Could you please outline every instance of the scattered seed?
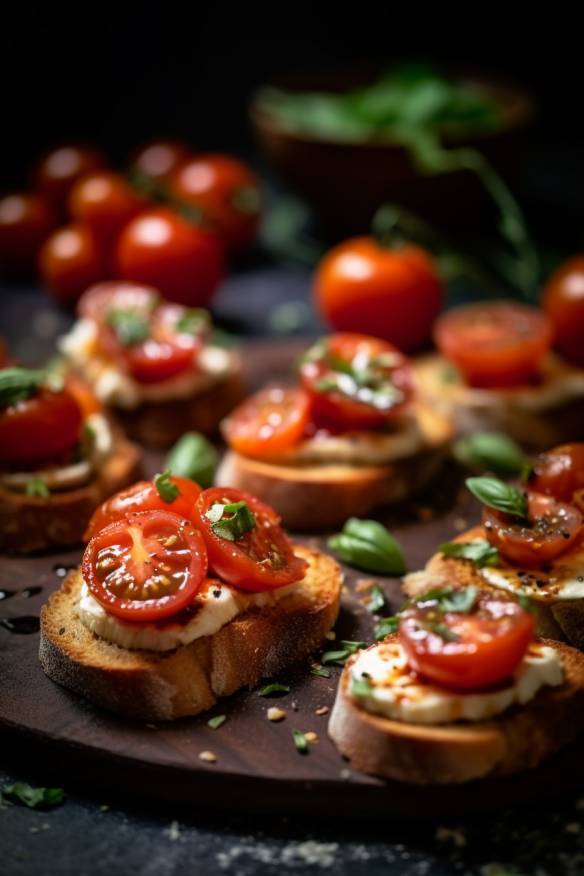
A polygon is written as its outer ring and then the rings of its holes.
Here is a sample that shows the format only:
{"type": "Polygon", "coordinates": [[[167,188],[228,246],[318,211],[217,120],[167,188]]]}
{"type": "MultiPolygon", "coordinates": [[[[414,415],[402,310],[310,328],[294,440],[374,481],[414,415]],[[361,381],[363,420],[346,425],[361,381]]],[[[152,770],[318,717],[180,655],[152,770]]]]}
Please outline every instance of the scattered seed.
{"type": "Polygon", "coordinates": [[[273,722],[277,722],[285,719],[286,715],[285,711],[277,707],[270,707],[267,711],[267,719],[273,722]]]}

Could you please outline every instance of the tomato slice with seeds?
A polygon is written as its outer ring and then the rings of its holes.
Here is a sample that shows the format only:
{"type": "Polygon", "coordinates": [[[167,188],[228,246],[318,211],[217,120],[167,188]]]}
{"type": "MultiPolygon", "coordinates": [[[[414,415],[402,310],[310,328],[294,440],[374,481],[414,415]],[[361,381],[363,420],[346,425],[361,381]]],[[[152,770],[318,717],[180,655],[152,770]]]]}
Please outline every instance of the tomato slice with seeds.
{"type": "Polygon", "coordinates": [[[577,491],[584,490],[584,443],[572,443],[555,448],[538,456],[535,461],[532,474],[529,479],[529,487],[535,491],[550,495],[561,501],[570,503],[577,491]]]}
{"type": "Polygon", "coordinates": [[[402,411],[412,397],[413,383],[410,366],[405,356],[390,343],[360,334],[345,333],[330,336],[318,342],[304,355],[300,368],[301,383],[309,394],[312,402],[312,417],[316,426],[334,431],[346,431],[352,429],[368,429],[382,426],[402,411]]]}
{"type": "Polygon", "coordinates": [[[166,511],[137,512],[106,527],[91,540],[85,551],[82,564],[83,578],[95,599],[114,616],[130,621],[154,621],[176,614],[192,602],[206,577],[207,557],[203,537],[185,519],[166,511]]]}
{"type": "Polygon", "coordinates": [[[488,540],[508,562],[516,566],[530,568],[544,565],[567,551],[583,532],[583,515],[574,505],[559,502],[551,496],[530,492],[527,497],[528,507],[528,520],[524,521],[506,513],[490,508],[485,508],[483,512],[483,522],[488,540]]]}
{"type": "Polygon", "coordinates": [[[32,396],[0,409],[0,462],[9,466],[22,466],[26,469],[45,463],[57,461],[74,448],[79,441],[82,424],[82,412],[75,398],[67,391],[54,392],[46,387],[41,387],[32,396]]]}
{"type": "Polygon", "coordinates": [[[302,440],[310,415],[310,399],[307,393],[301,388],[268,387],[250,397],[235,409],[224,423],[223,432],[227,443],[235,450],[245,455],[256,456],[267,456],[275,454],[294,446],[302,440]]]}
{"type": "Polygon", "coordinates": [[[112,522],[126,518],[131,514],[138,512],[165,510],[191,521],[194,505],[202,489],[192,480],[182,477],[171,475],[169,479],[170,483],[179,490],[178,495],[170,501],[165,501],[156,486],[155,481],[140,481],[126,489],[117,493],[106,501],[94,512],[84,535],[85,541],[89,540],[112,522]]]}
{"type": "Polygon", "coordinates": [[[551,323],[542,311],[517,302],[500,301],[466,305],[447,312],[437,321],[434,334],[436,344],[442,353],[458,367],[471,385],[485,388],[510,387],[527,383],[534,376],[543,357],[552,345],[553,331],[551,323]]]}
{"type": "Polygon", "coordinates": [[[243,590],[259,592],[275,589],[299,581],[306,573],[307,563],[294,554],[293,545],[281,527],[278,516],[273,509],[248,493],[230,488],[214,487],[202,492],[195,505],[194,522],[203,534],[207,548],[210,568],[224,581],[243,590]],[[246,507],[239,509],[253,525],[243,531],[236,529],[233,519],[238,513],[235,508],[242,505],[246,507]],[[225,508],[218,518],[217,506],[225,508]]]}
{"type": "Polygon", "coordinates": [[[533,635],[534,627],[533,616],[514,601],[484,594],[479,594],[471,611],[465,613],[442,610],[439,601],[417,602],[401,614],[399,628],[400,640],[412,668],[421,675],[433,682],[450,689],[468,691],[485,689],[502,682],[511,676],[525,654],[533,635]]]}

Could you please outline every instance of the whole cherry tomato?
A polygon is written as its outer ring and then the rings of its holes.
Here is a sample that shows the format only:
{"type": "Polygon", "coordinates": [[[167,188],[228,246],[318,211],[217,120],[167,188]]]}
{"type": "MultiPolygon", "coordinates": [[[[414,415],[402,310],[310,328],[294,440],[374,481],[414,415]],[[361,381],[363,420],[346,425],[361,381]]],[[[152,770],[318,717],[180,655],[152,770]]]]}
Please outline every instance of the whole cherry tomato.
{"type": "Polygon", "coordinates": [[[105,166],[106,162],[105,158],[99,150],[83,145],[71,143],[62,145],[46,153],[36,167],[33,182],[35,188],[45,196],[58,212],[63,213],[71,188],[80,177],[89,172],[105,166]]]}
{"type": "Polygon", "coordinates": [[[106,170],[100,170],[86,174],[77,181],[72,188],[68,199],[69,211],[73,219],[91,229],[100,240],[109,243],[119,234],[127,223],[146,207],[146,202],[119,174],[106,170]]]}
{"type": "Polygon", "coordinates": [[[54,461],[73,448],[79,440],[82,422],[82,414],[79,406],[74,397],[67,391],[54,392],[45,387],[41,387],[29,397],[6,407],[0,408],[0,463],[11,466],[22,466],[27,470],[42,463],[54,461]]]}
{"type": "Polygon", "coordinates": [[[553,324],[555,331],[555,346],[571,364],[584,367],[584,254],[571,259],[562,265],[549,279],[543,290],[542,306],[553,324]]]}
{"type": "Polygon", "coordinates": [[[14,193],[0,199],[0,265],[16,272],[34,272],[40,247],[55,226],[55,218],[51,207],[43,196],[33,193],[14,193]]]}
{"type": "Polygon", "coordinates": [[[401,247],[391,248],[383,246],[372,237],[359,237],[347,241],[330,250],[317,267],[314,285],[315,306],[335,330],[360,332],[385,339],[406,353],[418,350],[429,340],[432,326],[442,306],[444,294],[443,286],[437,268],[429,254],[418,246],[408,244],[401,247]]]}
{"type": "Polygon", "coordinates": [[[562,502],[572,502],[575,493],[580,490],[584,490],[584,443],[574,443],[560,446],[541,454],[536,458],[533,469],[529,479],[529,485],[532,490],[552,496],[562,502]]]}
{"type": "Polygon", "coordinates": [[[42,280],[60,303],[67,305],[73,304],[88,287],[106,278],[108,273],[107,258],[102,246],[90,229],[81,224],[72,224],[56,230],[45,242],[39,254],[39,269],[42,280]]]}
{"type": "Polygon", "coordinates": [[[167,208],[157,208],[144,212],[128,224],[119,236],[116,253],[118,268],[122,278],[154,286],[169,300],[188,305],[203,306],[208,303],[219,283],[223,272],[223,257],[220,242],[216,236],[191,223],[167,208]]]}
{"type": "Polygon", "coordinates": [[[467,612],[450,611],[442,607],[439,599],[418,600],[401,614],[399,627],[400,641],[414,670],[439,685],[456,690],[480,690],[500,683],[509,678],[522,660],[533,637],[534,623],[533,616],[513,600],[479,594],[472,609],[467,612]]]}
{"type": "Polygon", "coordinates": [[[245,163],[229,155],[210,154],[195,157],[178,168],[170,179],[170,192],[177,199],[200,210],[205,222],[217,231],[231,251],[240,251],[250,244],[256,236],[261,206],[261,194],[259,180],[245,163]]]}
{"type": "Polygon", "coordinates": [[[553,327],[543,312],[523,304],[507,301],[498,301],[464,305],[445,313],[437,322],[434,335],[436,343],[443,355],[454,363],[462,372],[467,381],[473,386],[491,388],[516,386],[528,382],[536,373],[543,357],[552,345],[553,327]]]}
{"type": "Polygon", "coordinates": [[[223,433],[228,444],[235,450],[245,455],[256,456],[263,456],[276,454],[293,446],[302,440],[310,415],[310,397],[302,388],[290,388],[270,387],[256,393],[248,398],[232,412],[223,424],[223,433]]]}
{"type": "Polygon", "coordinates": [[[131,170],[151,180],[162,182],[166,181],[174,171],[178,169],[180,165],[188,160],[192,154],[192,150],[186,142],[175,139],[163,139],[152,141],[141,147],[132,157],[130,166],[131,170]]]}
{"type": "Polygon", "coordinates": [[[207,559],[203,537],[187,521],[168,511],[149,511],[132,514],[111,524],[96,534],[86,548],[82,563],[83,578],[94,598],[112,614],[127,621],[157,621],[176,614],[191,604],[206,579],[207,559]]]}

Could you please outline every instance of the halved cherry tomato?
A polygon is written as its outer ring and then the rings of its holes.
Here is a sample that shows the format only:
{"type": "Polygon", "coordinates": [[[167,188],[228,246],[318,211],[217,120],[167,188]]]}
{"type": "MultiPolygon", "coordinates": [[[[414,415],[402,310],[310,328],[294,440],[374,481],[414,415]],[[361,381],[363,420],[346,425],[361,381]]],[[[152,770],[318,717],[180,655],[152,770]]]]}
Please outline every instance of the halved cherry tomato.
{"type": "Polygon", "coordinates": [[[241,250],[251,243],[256,234],[260,215],[261,197],[259,180],[247,165],[230,155],[210,154],[197,156],[180,166],[170,179],[170,193],[180,201],[199,209],[206,222],[219,233],[231,251],[241,250]]]}
{"type": "Polygon", "coordinates": [[[86,317],[100,323],[105,321],[105,314],[112,308],[137,311],[141,315],[149,316],[160,303],[160,294],[155,288],[140,284],[123,281],[109,281],[95,284],[84,293],[79,301],[77,310],[81,317],[86,317]]]}
{"type": "MultiPolygon", "coordinates": [[[[306,572],[307,563],[295,555],[292,544],[280,525],[279,518],[273,509],[250,494],[235,489],[216,487],[203,491],[195,504],[194,522],[203,534],[207,548],[210,568],[224,581],[241,589],[258,592],[275,589],[300,580],[306,572]],[[233,540],[218,535],[220,528],[213,519],[213,506],[229,505],[243,501],[255,519],[255,526],[233,540]]],[[[220,521],[228,522],[233,515],[225,510],[220,521]]]]}
{"type": "Polygon", "coordinates": [[[33,193],[13,193],[0,199],[0,265],[19,272],[34,272],[38,253],[41,246],[55,226],[55,218],[53,212],[45,198],[33,193]]]}
{"type": "Polygon", "coordinates": [[[513,302],[499,301],[473,304],[460,307],[446,313],[437,322],[434,333],[435,341],[441,352],[459,368],[468,382],[473,386],[490,388],[515,386],[529,382],[536,374],[542,358],[552,345],[553,330],[550,322],[544,313],[526,305],[513,302]]]}
{"type": "Polygon", "coordinates": [[[142,622],[159,620],[176,614],[192,602],[206,577],[207,557],[203,538],[187,520],[167,511],[146,511],[132,514],[111,524],[96,534],[85,550],[82,565],[83,578],[94,598],[112,614],[125,620],[142,622]]]}
{"type": "Polygon", "coordinates": [[[513,600],[480,594],[473,609],[468,613],[443,612],[437,602],[419,602],[402,613],[399,626],[400,640],[412,668],[427,679],[447,688],[467,691],[484,689],[502,682],[511,676],[522,659],[533,636],[534,625],[533,616],[513,600]]]}
{"type": "Polygon", "coordinates": [[[498,550],[505,560],[516,566],[530,568],[544,565],[567,551],[582,533],[583,517],[579,510],[571,504],[559,502],[552,497],[530,491],[528,495],[528,521],[522,521],[517,518],[491,508],[485,508],[483,512],[483,521],[488,541],[498,550]]]}
{"type": "Polygon", "coordinates": [[[54,392],[42,386],[34,395],[7,407],[0,409],[0,462],[9,466],[22,465],[27,468],[43,463],[57,460],[65,453],[73,448],[79,440],[82,422],[82,415],[79,405],[68,391],[54,392]]]}
{"type": "Polygon", "coordinates": [[[573,503],[584,516],[584,488],[575,492],[573,498],[573,503]]]}
{"type": "Polygon", "coordinates": [[[536,458],[533,469],[529,479],[529,485],[532,490],[552,496],[562,502],[572,502],[575,492],[584,489],[584,443],[573,443],[560,446],[541,454],[536,458]]]}
{"type": "Polygon", "coordinates": [[[109,244],[122,230],[127,223],[146,207],[147,202],[135,192],[122,176],[112,171],[100,170],[83,175],[72,187],[68,200],[69,211],[73,219],[89,227],[99,239],[109,244]]]}
{"type": "Polygon", "coordinates": [[[163,139],[147,143],[134,154],[131,160],[131,169],[152,180],[163,182],[191,156],[193,150],[184,141],[173,139],[163,139]]]}
{"type": "Polygon", "coordinates": [[[63,227],[54,232],[45,242],[39,253],[39,268],[42,280],[60,303],[67,305],[75,303],[83,292],[91,285],[105,279],[108,274],[107,257],[101,244],[90,230],[82,225],[72,224],[63,227]]]}
{"type": "Polygon", "coordinates": [[[584,256],[580,255],[568,260],[550,277],[544,289],[541,304],[554,326],[555,332],[555,345],[568,361],[578,366],[584,366],[584,256]]]}
{"type": "Polygon", "coordinates": [[[413,392],[411,369],[405,356],[389,343],[364,335],[348,333],[333,335],[323,339],[309,349],[303,358],[300,368],[301,383],[310,395],[312,403],[312,416],[317,426],[334,430],[367,429],[381,426],[402,411],[409,401],[413,392]]]}
{"type": "Polygon", "coordinates": [[[62,145],[48,152],[41,160],[35,169],[34,178],[34,185],[53,205],[59,211],[64,210],[71,188],[78,179],[86,173],[105,166],[106,162],[102,153],[91,147],[72,143],[62,145]]]}
{"type": "Polygon", "coordinates": [[[429,253],[417,246],[409,244],[401,247],[390,248],[382,245],[373,237],[358,237],[342,243],[326,254],[316,270],[314,292],[316,306],[335,331],[355,331],[374,335],[394,344],[401,350],[408,353],[419,349],[429,340],[433,323],[440,311],[444,295],[444,289],[438,270],[429,253]]]}
{"type": "Polygon", "coordinates": [[[223,272],[223,256],[221,244],[216,236],[189,222],[167,208],[160,207],[146,211],[134,219],[124,228],[117,242],[116,257],[120,276],[125,279],[154,286],[169,300],[190,306],[205,306],[217,288],[223,272]]]}
{"type": "Polygon", "coordinates": [[[245,455],[260,456],[276,454],[297,444],[302,438],[309,420],[310,412],[310,397],[302,388],[269,387],[253,395],[246,400],[233,411],[224,423],[223,430],[226,441],[235,450],[245,455]]]}
{"type": "Polygon", "coordinates": [[[89,540],[112,522],[125,518],[132,513],[159,510],[169,511],[178,516],[191,521],[193,517],[193,507],[202,490],[197,484],[189,479],[172,475],[169,480],[179,491],[179,495],[170,502],[164,500],[158,490],[154,481],[140,481],[126,489],[117,493],[102,504],[93,514],[84,535],[85,541],[89,540]]]}

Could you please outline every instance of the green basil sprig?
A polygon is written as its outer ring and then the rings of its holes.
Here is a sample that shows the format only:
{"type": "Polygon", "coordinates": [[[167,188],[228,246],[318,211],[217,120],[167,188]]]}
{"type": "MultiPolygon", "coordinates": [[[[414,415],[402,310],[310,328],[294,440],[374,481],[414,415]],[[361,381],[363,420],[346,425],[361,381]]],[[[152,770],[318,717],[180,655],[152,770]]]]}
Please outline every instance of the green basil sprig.
{"type": "Polygon", "coordinates": [[[499,555],[498,550],[487,541],[483,539],[479,539],[466,542],[450,542],[440,545],[439,550],[443,555],[464,559],[471,561],[479,568],[497,565],[499,561],[499,555]]]}
{"type": "Polygon", "coordinates": [[[375,629],[375,640],[379,641],[396,632],[399,628],[399,614],[381,619],[375,629]]]}
{"type": "Polygon", "coordinates": [[[297,750],[300,754],[304,755],[308,754],[308,742],[305,735],[302,731],[296,729],[292,729],[292,734],[294,743],[297,750]]]}
{"type": "Polygon", "coordinates": [[[218,537],[234,542],[256,526],[256,517],[245,501],[240,501],[226,504],[214,503],[205,515],[211,522],[213,531],[218,537]]]}
{"type": "Polygon", "coordinates": [[[466,484],[471,493],[484,504],[495,509],[519,518],[526,519],[528,510],[526,495],[520,490],[493,477],[473,477],[466,480],[466,484]]]}
{"type": "Polygon", "coordinates": [[[275,682],[264,686],[258,691],[258,695],[264,697],[268,697],[280,694],[285,694],[290,692],[290,686],[280,683],[275,682]]]}
{"type": "Polygon", "coordinates": [[[150,328],[147,320],[135,311],[128,309],[112,309],[108,311],[106,318],[107,323],[114,331],[121,344],[128,347],[133,346],[147,339],[150,335],[150,328]]]}
{"type": "Polygon", "coordinates": [[[345,524],[341,533],[330,538],[328,542],[329,548],[337,553],[344,562],[357,568],[374,573],[397,576],[405,573],[406,567],[400,545],[397,541],[381,523],[373,520],[362,520],[355,518],[350,518],[345,524]]]}
{"type": "Polygon", "coordinates": [[[343,665],[346,659],[351,655],[362,649],[367,647],[367,643],[361,641],[341,640],[341,649],[324,652],[321,657],[321,663],[326,664],[343,665]]]}
{"type": "Polygon", "coordinates": [[[368,676],[363,675],[359,678],[353,678],[351,686],[351,693],[358,697],[366,697],[370,695],[372,691],[372,686],[368,676]]]}
{"type": "Polygon", "coordinates": [[[378,614],[384,607],[386,600],[385,594],[380,585],[376,583],[369,589],[366,605],[367,610],[373,614],[378,614]]]}
{"type": "Polygon", "coordinates": [[[63,803],[65,798],[65,794],[63,788],[32,787],[30,784],[21,782],[7,785],[2,788],[2,794],[8,798],[16,800],[32,809],[57,806],[63,803]]]}
{"type": "Polygon", "coordinates": [[[462,588],[435,588],[416,598],[413,602],[417,605],[423,605],[429,603],[436,603],[442,612],[451,612],[468,614],[472,611],[476,603],[479,593],[478,589],[474,585],[470,585],[462,588]]]}
{"type": "Polygon", "coordinates": [[[155,476],[154,480],[154,484],[161,499],[168,504],[172,503],[180,494],[178,486],[171,481],[171,472],[167,470],[162,473],[155,476]]]}
{"type": "Polygon", "coordinates": [[[43,382],[46,378],[46,371],[38,369],[30,369],[19,367],[13,367],[4,369],[0,371],[0,406],[7,406],[15,404],[30,397],[43,382]]]}
{"type": "Polygon", "coordinates": [[[194,432],[187,432],[179,440],[170,451],[166,460],[166,466],[175,475],[188,478],[196,482],[203,488],[207,488],[212,485],[218,461],[218,452],[202,434],[194,432]]]}
{"type": "Polygon", "coordinates": [[[506,475],[519,475],[524,472],[528,464],[528,459],[516,442],[505,434],[496,432],[479,432],[462,438],[456,442],[453,448],[453,454],[458,461],[469,468],[481,471],[490,471],[497,474],[506,475]]]}
{"type": "Polygon", "coordinates": [[[26,495],[31,497],[46,498],[50,496],[50,490],[44,481],[40,477],[33,476],[27,482],[25,490],[26,495]]]}
{"type": "Polygon", "coordinates": [[[210,318],[208,312],[203,309],[197,308],[187,308],[177,321],[176,326],[177,331],[187,334],[196,335],[206,332],[210,326],[210,318]]]}

